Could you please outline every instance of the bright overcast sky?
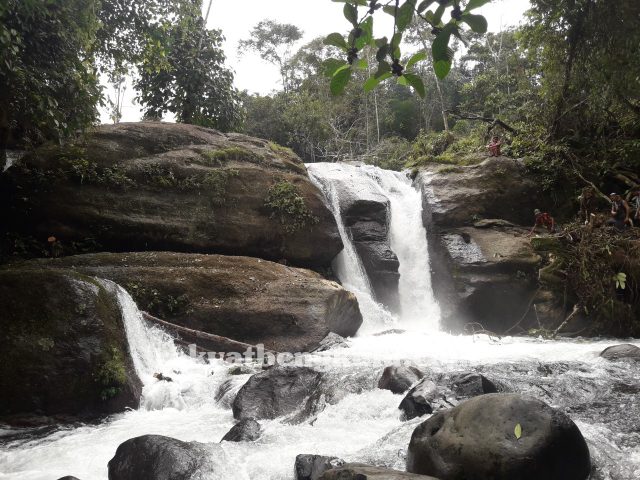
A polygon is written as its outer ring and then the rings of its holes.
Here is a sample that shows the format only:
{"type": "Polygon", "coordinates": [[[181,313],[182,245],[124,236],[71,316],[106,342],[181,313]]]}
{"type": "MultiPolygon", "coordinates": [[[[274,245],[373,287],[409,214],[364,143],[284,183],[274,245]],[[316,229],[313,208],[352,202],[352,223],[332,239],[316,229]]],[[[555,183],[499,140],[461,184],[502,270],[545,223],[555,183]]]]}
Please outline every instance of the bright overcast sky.
{"type": "MultiPolygon", "coordinates": [[[[246,54],[238,59],[237,46],[239,40],[247,38],[252,27],[260,21],[266,19],[273,19],[281,23],[292,23],[304,31],[304,37],[300,42],[300,46],[318,36],[324,36],[334,31],[347,31],[349,26],[342,13],[343,5],[329,0],[235,0],[213,0],[208,23],[208,27],[221,29],[226,39],[224,46],[227,57],[227,64],[235,73],[235,84],[238,89],[254,93],[267,94],[278,88],[279,75],[276,67],[265,62],[258,56],[253,54],[246,54]]],[[[523,14],[529,7],[529,0],[495,0],[477,10],[488,19],[490,31],[499,31],[503,28],[518,25],[523,19],[523,14]]],[[[123,121],[135,121],[140,119],[139,107],[132,103],[133,93],[129,85],[123,110],[123,121]]],[[[378,36],[388,35],[384,25],[377,25],[373,32],[378,36]]],[[[392,18],[380,11],[375,17],[387,20],[392,18]]],[[[209,0],[204,0],[205,13],[209,0]]],[[[108,117],[103,114],[103,121],[108,121],[108,117]]],[[[107,93],[113,94],[110,88],[107,93]]]]}

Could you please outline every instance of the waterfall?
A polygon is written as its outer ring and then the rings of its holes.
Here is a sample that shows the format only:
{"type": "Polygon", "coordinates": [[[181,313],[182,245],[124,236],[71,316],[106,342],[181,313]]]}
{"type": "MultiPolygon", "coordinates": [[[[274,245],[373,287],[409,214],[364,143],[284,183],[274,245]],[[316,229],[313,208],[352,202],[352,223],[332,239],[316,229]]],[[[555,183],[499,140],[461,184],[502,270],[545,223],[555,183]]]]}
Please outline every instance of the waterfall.
{"type": "Polygon", "coordinates": [[[412,187],[410,180],[402,173],[385,170],[371,166],[357,166],[341,163],[316,163],[307,165],[311,179],[324,193],[327,203],[335,217],[345,247],[334,263],[334,270],[345,288],[354,292],[359,301],[365,322],[363,326],[370,329],[396,322],[404,328],[424,330],[438,330],[440,311],[432,291],[427,234],[422,221],[422,204],[420,193],[412,187]],[[368,277],[342,219],[340,196],[336,187],[338,182],[342,186],[341,193],[359,198],[367,193],[379,194],[388,199],[390,206],[389,240],[391,248],[398,258],[400,278],[399,286],[400,306],[400,318],[396,319],[381,305],[375,302],[368,277]]]}
{"type": "Polygon", "coordinates": [[[141,407],[147,410],[160,410],[166,408],[174,408],[179,410],[208,403],[214,397],[225,370],[221,362],[207,364],[180,351],[175,345],[172,337],[162,330],[146,322],[132,297],[120,286],[110,281],[100,279],[106,288],[116,293],[123,319],[125,331],[134,368],[143,385],[141,407]],[[154,373],[160,373],[171,378],[171,382],[159,381],[153,377],[154,373]]]}

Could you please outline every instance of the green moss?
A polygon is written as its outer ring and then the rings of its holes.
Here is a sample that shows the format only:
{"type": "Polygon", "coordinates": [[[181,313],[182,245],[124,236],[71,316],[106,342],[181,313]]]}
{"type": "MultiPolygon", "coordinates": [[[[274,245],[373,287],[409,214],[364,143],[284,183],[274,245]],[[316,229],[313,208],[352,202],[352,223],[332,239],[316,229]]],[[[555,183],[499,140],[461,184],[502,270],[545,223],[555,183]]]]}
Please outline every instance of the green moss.
{"type": "Polygon", "coordinates": [[[221,206],[226,203],[227,189],[230,179],[239,175],[239,171],[234,169],[219,169],[206,174],[202,180],[200,187],[203,190],[208,194],[216,206],[221,206]]]}
{"type": "Polygon", "coordinates": [[[122,353],[116,346],[111,346],[103,356],[102,363],[98,366],[96,376],[101,388],[100,393],[100,398],[105,401],[116,396],[120,392],[122,387],[127,381],[127,376],[124,358],[122,353]]]}
{"type": "Polygon", "coordinates": [[[299,193],[297,187],[290,182],[285,180],[281,180],[276,183],[269,189],[265,204],[272,212],[271,217],[277,220],[286,233],[291,234],[303,229],[307,228],[318,223],[319,219],[315,217],[307,206],[305,200],[299,193]]]}
{"type": "Polygon", "coordinates": [[[210,150],[205,150],[200,152],[207,165],[214,165],[221,166],[224,162],[233,161],[245,161],[254,162],[263,160],[262,156],[248,149],[242,147],[234,146],[220,149],[210,150]]]}
{"type": "Polygon", "coordinates": [[[438,170],[437,173],[443,174],[450,173],[458,173],[462,172],[462,169],[458,167],[450,166],[446,166],[448,167],[443,167],[438,170]]]}

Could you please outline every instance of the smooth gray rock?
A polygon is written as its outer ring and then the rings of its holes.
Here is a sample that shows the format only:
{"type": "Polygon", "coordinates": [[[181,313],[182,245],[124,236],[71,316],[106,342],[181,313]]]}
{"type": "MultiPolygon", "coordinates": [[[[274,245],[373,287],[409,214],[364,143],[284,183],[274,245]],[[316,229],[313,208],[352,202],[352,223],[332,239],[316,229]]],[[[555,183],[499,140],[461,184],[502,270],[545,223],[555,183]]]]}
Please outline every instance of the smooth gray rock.
{"type": "Polygon", "coordinates": [[[400,394],[405,392],[410,389],[412,385],[424,377],[424,375],[417,367],[411,366],[387,366],[384,370],[378,384],[378,388],[389,390],[395,394],[400,394]]]}
{"type": "Polygon", "coordinates": [[[611,346],[602,351],[600,355],[602,357],[609,360],[614,360],[627,359],[640,360],[640,347],[632,344],[621,344],[619,345],[611,346]]]}
{"type": "Polygon", "coordinates": [[[347,464],[343,467],[326,471],[319,479],[322,480],[409,480],[439,480],[429,476],[415,474],[379,467],[365,465],[351,464],[347,464]]]}
{"type": "Polygon", "coordinates": [[[276,366],[267,370],[252,376],[239,391],[233,403],[232,407],[234,418],[239,419],[251,418],[260,419],[273,419],[282,416],[296,414],[294,422],[298,423],[313,414],[315,404],[320,401],[320,386],[322,379],[322,373],[307,367],[276,366]],[[304,415],[299,415],[302,411],[304,415]]]}
{"type": "Polygon", "coordinates": [[[224,441],[238,442],[253,441],[259,439],[262,433],[262,429],[259,423],[254,418],[247,418],[242,420],[241,420],[229,430],[221,440],[221,442],[224,441]]]}
{"type": "MultiPolygon", "coordinates": [[[[213,454],[206,445],[195,442],[185,442],[169,437],[158,435],[145,435],[127,440],[118,447],[114,456],[108,463],[109,480],[199,480],[211,474],[214,465],[210,460],[213,454]]],[[[218,454],[223,455],[221,449],[218,454]]]]}
{"type": "Polygon", "coordinates": [[[443,480],[471,479],[476,480],[584,480],[589,476],[591,468],[589,449],[578,427],[563,413],[534,398],[513,394],[487,394],[470,399],[451,409],[439,412],[418,426],[413,432],[407,453],[407,471],[417,473],[437,476],[443,480]],[[516,425],[521,426],[521,437],[516,437],[516,425]]]}

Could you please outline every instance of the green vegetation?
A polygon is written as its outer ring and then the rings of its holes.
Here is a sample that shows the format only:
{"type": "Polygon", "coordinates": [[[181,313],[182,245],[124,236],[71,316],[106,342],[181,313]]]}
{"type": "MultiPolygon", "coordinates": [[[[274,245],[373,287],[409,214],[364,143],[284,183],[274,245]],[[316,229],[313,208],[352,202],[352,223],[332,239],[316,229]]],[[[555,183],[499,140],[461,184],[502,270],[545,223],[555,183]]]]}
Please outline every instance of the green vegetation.
{"type": "Polygon", "coordinates": [[[252,161],[254,162],[262,160],[261,155],[258,154],[246,148],[240,147],[229,147],[225,148],[212,150],[205,150],[200,153],[206,161],[208,165],[213,165],[222,166],[225,162],[232,161],[252,161]]]}
{"type": "Polygon", "coordinates": [[[281,180],[276,183],[269,189],[265,204],[272,212],[272,218],[276,218],[283,229],[286,233],[292,234],[303,229],[308,228],[319,222],[319,219],[313,215],[307,206],[304,198],[300,195],[296,186],[290,182],[285,180],[281,180]]]}
{"type": "Polygon", "coordinates": [[[190,300],[187,294],[182,294],[175,296],[170,294],[166,295],[162,295],[156,288],[143,286],[135,282],[128,282],[125,287],[140,309],[160,316],[165,314],[178,315],[184,314],[188,315],[192,312],[190,300]]]}
{"type": "Polygon", "coordinates": [[[226,203],[227,191],[227,187],[230,179],[239,175],[238,170],[232,169],[220,169],[207,173],[204,177],[199,188],[203,189],[212,199],[214,205],[221,206],[226,203]]]}
{"type": "Polygon", "coordinates": [[[105,401],[116,396],[120,393],[121,388],[127,381],[127,377],[123,355],[116,347],[111,347],[107,349],[103,362],[98,368],[96,375],[96,379],[99,383],[101,387],[100,398],[105,401]]]}

